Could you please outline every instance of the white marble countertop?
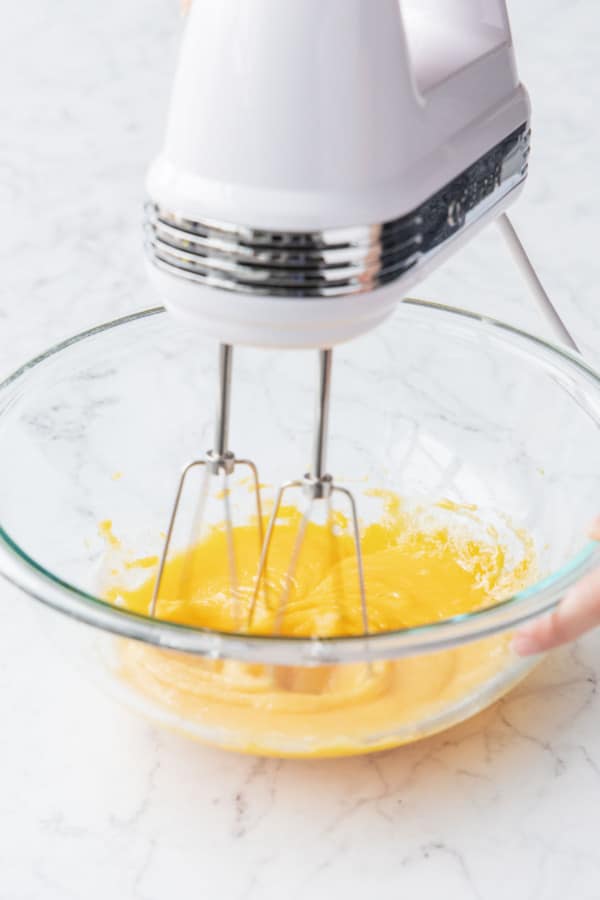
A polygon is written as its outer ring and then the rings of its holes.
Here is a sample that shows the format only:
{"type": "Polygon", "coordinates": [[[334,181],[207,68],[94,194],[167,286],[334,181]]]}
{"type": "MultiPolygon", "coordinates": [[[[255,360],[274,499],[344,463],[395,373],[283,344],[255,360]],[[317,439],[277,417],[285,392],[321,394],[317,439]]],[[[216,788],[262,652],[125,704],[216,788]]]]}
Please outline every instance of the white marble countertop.
{"type": "MultiPolygon", "coordinates": [[[[242,758],[203,748],[147,726],[77,678],[40,637],[35,604],[2,583],[0,603],[0,900],[157,900],[220,896],[229,900],[349,897],[515,900],[597,900],[600,896],[600,703],[598,692],[600,634],[552,657],[528,681],[492,709],[442,735],[406,749],[369,758],[308,764],[242,758]]],[[[144,167],[157,146],[178,28],[176,0],[105,0],[100,5],[64,0],[31,0],[6,6],[0,40],[0,202],[2,210],[0,301],[0,375],[61,337],[103,320],[156,302],[144,282],[139,231],[144,167]]],[[[522,76],[533,94],[535,137],[530,183],[514,217],[564,316],[591,361],[600,364],[600,315],[596,286],[600,282],[598,160],[600,137],[598,58],[600,11],[596,0],[529,0],[511,4],[522,76]]],[[[543,332],[493,228],[420,290],[423,296],[468,306],[543,332]]]]}

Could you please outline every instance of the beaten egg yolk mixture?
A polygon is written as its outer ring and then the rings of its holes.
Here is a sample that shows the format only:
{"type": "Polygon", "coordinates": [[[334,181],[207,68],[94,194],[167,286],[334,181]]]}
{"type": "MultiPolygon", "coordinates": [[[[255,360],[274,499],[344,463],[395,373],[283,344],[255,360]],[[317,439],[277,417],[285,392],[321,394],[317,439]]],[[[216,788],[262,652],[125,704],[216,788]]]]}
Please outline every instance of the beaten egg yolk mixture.
{"type": "MultiPolygon", "coordinates": [[[[206,660],[129,641],[121,643],[118,666],[121,679],[151,709],[161,708],[164,722],[213,744],[266,755],[321,756],[367,752],[404,743],[445,726],[442,715],[505,669],[510,652],[505,635],[428,655],[383,662],[297,667],[257,665],[228,660],[206,660]]],[[[352,537],[341,514],[326,523],[309,522],[293,577],[287,575],[302,514],[295,508],[282,509],[269,554],[267,576],[259,592],[251,622],[249,612],[259,552],[257,523],[234,527],[233,534],[239,586],[232,596],[227,538],[223,527],[213,527],[198,544],[170,559],[165,567],[157,609],[157,618],[222,631],[302,637],[330,637],[360,634],[363,630],[357,561],[352,537]]],[[[527,586],[535,573],[533,542],[522,532],[511,530],[520,552],[509,551],[493,528],[465,528],[464,519],[477,521],[474,509],[441,503],[438,508],[457,512],[460,525],[426,525],[402,511],[402,503],[390,494],[382,520],[363,528],[362,545],[370,633],[416,627],[475,611],[527,586]]],[[[111,545],[113,568],[105,596],[113,603],[139,613],[149,613],[157,565],[157,558],[119,560],[120,544],[107,521],[100,528],[111,545]],[[137,584],[128,587],[133,572],[137,584]]]]}

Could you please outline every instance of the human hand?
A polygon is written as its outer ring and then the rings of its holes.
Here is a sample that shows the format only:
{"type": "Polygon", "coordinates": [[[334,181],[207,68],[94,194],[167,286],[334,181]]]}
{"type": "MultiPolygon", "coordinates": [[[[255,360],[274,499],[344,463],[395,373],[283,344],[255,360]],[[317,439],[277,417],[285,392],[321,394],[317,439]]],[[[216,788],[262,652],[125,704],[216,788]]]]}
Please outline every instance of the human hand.
{"type": "MultiPolygon", "coordinates": [[[[589,574],[573,587],[553,613],[527,625],[518,631],[513,640],[513,648],[520,656],[529,656],[541,653],[572,641],[600,624],[600,568],[589,574]]],[[[590,537],[595,540],[600,540],[600,517],[590,531],[590,537]]]]}

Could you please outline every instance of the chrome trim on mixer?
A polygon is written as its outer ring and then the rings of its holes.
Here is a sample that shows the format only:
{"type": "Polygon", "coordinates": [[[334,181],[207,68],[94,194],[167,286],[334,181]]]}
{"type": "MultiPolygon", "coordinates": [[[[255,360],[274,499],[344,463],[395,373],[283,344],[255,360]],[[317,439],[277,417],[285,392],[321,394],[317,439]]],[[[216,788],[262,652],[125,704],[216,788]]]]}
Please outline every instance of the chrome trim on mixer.
{"type": "Polygon", "coordinates": [[[307,232],[267,231],[209,220],[195,221],[180,217],[154,203],[146,205],[145,242],[148,255],[157,267],[175,276],[211,287],[248,294],[300,298],[331,297],[364,293],[396,280],[410,269],[421,264],[442,246],[482,216],[526,178],[531,129],[525,124],[486,154],[445,187],[411,213],[380,225],[307,232]]]}

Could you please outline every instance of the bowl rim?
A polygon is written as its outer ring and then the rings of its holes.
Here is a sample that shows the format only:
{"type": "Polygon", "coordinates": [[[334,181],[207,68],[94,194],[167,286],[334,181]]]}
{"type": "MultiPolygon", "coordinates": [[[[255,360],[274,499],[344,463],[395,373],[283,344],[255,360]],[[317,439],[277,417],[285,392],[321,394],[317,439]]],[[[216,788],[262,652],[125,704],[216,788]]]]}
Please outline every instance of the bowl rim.
{"type": "MultiPolygon", "coordinates": [[[[512,629],[553,610],[570,587],[600,562],[600,542],[590,541],[558,570],[531,586],[491,606],[438,622],[406,629],[342,637],[310,638],[269,635],[234,634],[158,620],[119,608],[65,581],[34,560],[7,532],[0,521],[0,574],[30,596],[74,619],[108,632],[168,649],[211,658],[225,657],[248,662],[308,666],[398,658],[448,649],[512,629]]],[[[600,376],[575,353],[499,320],[456,307],[412,298],[403,301],[402,305],[448,314],[490,333],[500,331],[532,348],[536,347],[586,378],[600,392],[600,376]]],[[[49,359],[74,345],[117,328],[166,313],[163,306],[142,310],[87,329],[52,346],[20,367],[0,383],[0,400],[14,386],[49,359]]]]}

